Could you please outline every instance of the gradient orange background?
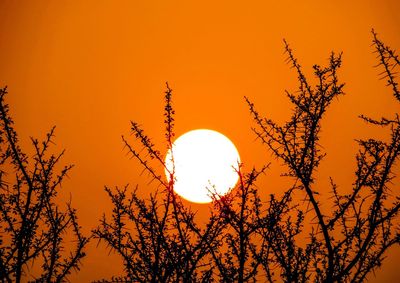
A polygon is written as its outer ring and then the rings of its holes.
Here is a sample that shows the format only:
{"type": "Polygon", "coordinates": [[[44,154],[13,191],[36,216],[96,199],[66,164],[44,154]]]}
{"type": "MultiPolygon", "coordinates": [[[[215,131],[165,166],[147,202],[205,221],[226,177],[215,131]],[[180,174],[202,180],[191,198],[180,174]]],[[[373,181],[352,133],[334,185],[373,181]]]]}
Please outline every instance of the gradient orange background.
{"type": "MultiPolygon", "coordinates": [[[[388,116],[400,110],[384,81],[378,81],[379,70],[373,67],[377,62],[371,46],[371,28],[375,28],[382,40],[400,52],[400,1],[116,1],[15,1],[1,0],[0,5],[0,86],[9,85],[8,100],[23,146],[29,145],[29,136],[43,137],[53,124],[57,126],[56,149],[67,148],[64,162],[76,165],[63,187],[61,198],[68,199],[70,193],[84,229],[87,233],[96,226],[102,213],[111,209],[103,187],[137,183],[144,195],[154,191],[155,185],[147,185],[150,180],[137,164],[126,156],[120,136],[129,134],[129,120],[140,122],[157,145],[163,150],[164,131],[162,112],[165,81],[169,82],[174,91],[177,136],[195,128],[209,128],[227,135],[236,145],[247,168],[273,162],[271,169],[259,181],[260,193],[264,196],[271,192],[278,193],[287,187],[288,180],[277,177],[284,168],[271,159],[271,155],[256,139],[250,128],[253,124],[242,96],[250,96],[262,114],[278,121],[284,121],[290,113],[291,106],[284,95],[284,89],[295,90],[297,86],[296,75],[284,61],[282,38],[288,39],[306,73],[310,74],[312,64],[326,64],[330,51],[344,51],[344,63],[339,77],[346,83],[346,95],[333,104],[324,121],[321,143],[328,154],[320,169],[318,187],[321,192],[327,193],[328,177],[332,176],[343,191],[351,188],[355,163],[356,144],[353,139],[371,136],[385,136],[385,132],[366,125],[356,117],[362,113],[373,117],[388,116]]],[[[82,282],[109,277],[121,271],[119,258],[107,250],[104,245],[91,241],[81,272],[70,277],[72,282],[82,282]]],[[[397,247],[392,249],[383,267],[370,282],[394,282],[399,279],[398,263],[400,253],[397,247]]],[[[201,214],[208,206],[193,205],[201,214]]],[[[325,203],[322,210],[329,211],[330,205],[325,203]]]]}

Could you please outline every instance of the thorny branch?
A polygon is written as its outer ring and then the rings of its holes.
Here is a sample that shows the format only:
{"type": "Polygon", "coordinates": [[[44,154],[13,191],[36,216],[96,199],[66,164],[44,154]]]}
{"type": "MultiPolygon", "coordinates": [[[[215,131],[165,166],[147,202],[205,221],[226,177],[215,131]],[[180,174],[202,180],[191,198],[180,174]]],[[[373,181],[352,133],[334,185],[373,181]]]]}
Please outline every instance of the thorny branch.
{"type": "Polygon", "coordinates": [[[22,150],[19,145],[17,132],[13,129],[13,121],[9,114],[9,108],[5,101],[7,89],[3,87],[0,91],[0,187],[0,280],[4,282],[20,282],[24,276],[31,276],[27,266],[36,262],[42,263],[41,271],[35,280],[39,282],[64,282],[73,269],[79,270],[81,259],[85,256],[84,249],[89,239],[82,235],[81,228],[78,223],[75,209],[68,202],[66,211],[62,210],[56,202],[57,190],[72,167],[67,165],[57,173],[56,168],[64,152],[57,155],[48,153],[50,145],[53,141],[55,128],[51,129],[44,141],[40,142],[36,139],[31,139],[34,150],[33,158],[29,158],[22,150]],[[65,234],[70,230],[76,240],[77,246],[71,252],[69,256],[65,254],[65,234]]]}
{"type": "MultiPolygon", "coordinates": [[[[132,121],[132,133],[141,146],[140,150],[123,137],[123,142],[131,155],[137,160],[152,179],[157,181],[161,188],[147,199],[140,198],[136,190],[128,194],[128,188],[106,189],[113,206],[111,217],[103,217],[98,228],[94,230],[95,237],[104,242],[124,259],[125,275],[111,278],[116,282],[211,282],[244,282],[260,280],[271,282],[360,282],[381,265],[387,250],[394,245],[399,244],[398,214],[400,202],[397,192],[393,193],[396,163],[400,154],[400,125],[399,112],[392,118],[373,119],[365,116],[360,117],[372,126],[376,125],[387,128],[391,138],[387,141],[374,139],[358,140],[359,150],[356,157],[355,181],[345,195],[331,177],[330,181],[332,213],[323,212],[321,205],[321,189],[316,186],[317,170],[325,155],[320,144],[321,122],[333,100],[343,95],[344,84],[339,81],[338,72],[342,62],[342,54],[331,53],[326,67],[313,65],[314,80],[308,79],[289,46],[285,40],[286,60],[296,72],[300,88],[295,92],[285,92],[294,106],[290,120],[282,125],[261,116],[249,98],[245,98],[257,126],[253,130],[257,136],[287,168],[286,177],[290,177],[293,182],[283,194],[273,194],[265,201],[261,201],[255,182],[259,175],[265,172],[266,168],[243,173],[240,163],[238,167],[239,184],[223,197],[211,191],[213,200],[208,218],[203,225],[199,225],[196,213],[186,206],[173,191],[175,179],[174,167],[168,168],[169,178],[167,183],[156,171],[157,166],[166,171],[164,158],[138,124],[132,121]]],[[[383,73],[396,99],[400,101],[396,72],[400,61],[393,50],[381,42],[373,31],[373,41],[383,73]]],[[[164,112],[165,134],[168,149],[172,151],[174,132],[174,112],[172,104],[172,91],[167,83],[164,112]]]]}
{"type": "MultiPolygon", "coordinates": [[[[313,66],[317,83],[315,87],[311,86],[286,41],[285,48],[288,55],[288,61],[297,72],[300,84],[298,92],[293,94],[287,91],[287,95],[295,107],[290,121],[281,126],[268,119],[262,118],[251,101],[245,98],[258,128],[253,130],[263,143],[269,147],[277,158],[283,161],[288,169],[288,175],[302,185],[293,187],[305,193],[317,219],[317,224],[310,223],[312,228],[306,247],[307,253],[303,254],[303,249],[294,239],[301,239],[304,217],[309,211],[297,206],[290,207],[292,190],[287,191],[281,201],[277,201],[272,196],[269,213],[264,219],[266,228],[262,229],[267,248],[272,252],[269,261],[277,264],[281,271],[281,276],[288,282],[305,282],[311,280],[322,282],[362,281],[372,271],[381,265],[386,250],[399,242],[399,228],[393,222],[397,215],[400,206],[399,199],[391,194],[390,187],[394,178],[394,167],[400,153],[400,132],[399,113],[392,119],[384,118],[377,120],[361,116],[368,123],[390,128],[391,138],[389,142],[372,139],[358,141],[360,149],[356,157],[357,164],[356,177],[351,194],[340,194],[335,183],[331,180],[334,204],[333,215],[324,215],[321,210],[317,190],[313,188],[315,171],[324,155],[318,143],[319,139],[320,123],[333,98],[343,94],[343,85],[338,80],[337,71],[341,64],[341,56],[331,55],[328,67],[313,66]],[[294,209],[298,211],[297,221],[291,220],[294,209]],[[272,214],[274,222],[267,221],[272,214]],[[286,225],[280,224],[286,219],[286,225]]],[[[386,78],[393,91],[393,95],[399,100],[399,95],[395,69],[399,67],[399,60],[394,51],[380,41],[373,31],[373,42],[386,78]]]]}

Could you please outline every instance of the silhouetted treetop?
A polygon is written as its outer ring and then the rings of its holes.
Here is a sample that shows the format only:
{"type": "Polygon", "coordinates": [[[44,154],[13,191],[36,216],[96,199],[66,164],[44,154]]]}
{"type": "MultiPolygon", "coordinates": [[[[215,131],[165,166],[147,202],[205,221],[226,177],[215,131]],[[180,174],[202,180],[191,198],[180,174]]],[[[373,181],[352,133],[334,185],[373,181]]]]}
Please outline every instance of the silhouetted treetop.
{"type": "Polygon", "coordinates": [[[64,151],[58,154],[52,154],[49,149],[53,141],[55,128],[52,128],[43,142],[31,137],[34,153],[32,157],[28,156],[19,145],[18,135],[14,128],[14,123],[9,114],[9,107],[5,100],[7,89],[3,87],[0,91],[0,281],[5,282],[21,282],[23,277],[39,282],[64,282],[74,269],[79,271],[81,260],[85,255],[84,249],[89,239],[82,234],[77,218],[76,210],[68,202],[65,210],[56,201],[57,191],[73,165],[64,166],[61,170],[57,170],[64,151]],[[70,233],[76,245],[70,251],[66,251],[66,233],[70,233]],[[40,273],[33,274],[30,270],[33,265],[39,266],[40,273]]]}
{"type": "MultiPolygon", "coordinates": [[[[123,259],[125,274],[111,278],[117,282],[282,282],[362,282],[375,270],[380,267],[388,249],[399,243],[400,237],[398,214],[400,203],[395,181],[396,164],[400,154],[400,124],[398,112],[391,118],[374,119],[361,116],[371,127],[377,125],[387,128],[390,136],[387,141],[371,138],[357,141],[356,167],[353,184],[342,192],[331,177],[329,185],[331,199],[322,195],[317,170],[326,153],[320,143],[321,123],[334,99],[344,94],[344,84],[339,79],[339,71],[342,61],[342,54],[331,53],[325,66],[313,65],[313,80],[306,75],[289,45],[284,41],[287,61],[296,72],[299,85],[297,91],[285,91],[293,107],[290,118],[282,125],[260,115],[250,98],[245,98],[256,125],[253,130],[259,139],[286,168],[284,176],[290,180],[288,187],[279,194],[271,194],[262,202],[256,182],[258,177],[267,171],[268,165],[258,170],[253,168],[246,173],[241,163],[238,167],[239,182],[228,194],[221,196],[210,190],[213,201],[209,206],[209,217],[200,224],[196,213],[174,193],[175,169],[167,170],[170,178],[166,181],[156,168],[166,169],[164,158],[137,122],[131,122],[131,128],[136,144],[123,137],[123,142],[131,155],[158,184],[158,190],[145,199],[136,194],[139,187],[132,191],[128,187],[111,189],[105,188],[113,207],[110,217],[103,216],[98,227],[93,231],[96,238],[104,242],[123,259]],[[322,198],[332,208],[327,212],[322,210],[322,198]]],[[[394,51],[379,40],[373,31],[373,40],[382,74],[396,99],[400,101],[396,72],[399,67],[399,60],[394,51]]],[[[174,134],[174,111],[172,103],[172,91],[168,85],[165,94],[164,119],[167,148],[172,149],[174,134]]]]}

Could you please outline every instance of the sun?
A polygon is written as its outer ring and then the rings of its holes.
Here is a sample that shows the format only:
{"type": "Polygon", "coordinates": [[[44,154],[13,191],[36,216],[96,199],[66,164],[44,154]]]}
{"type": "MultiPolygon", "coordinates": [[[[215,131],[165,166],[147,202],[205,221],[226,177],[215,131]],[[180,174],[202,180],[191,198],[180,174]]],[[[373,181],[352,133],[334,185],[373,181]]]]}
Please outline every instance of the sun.
{"type": "Polygon", "coordinates": [[[236,184],[239,177],[237,171],[240,158],[238,151],[234,145],[227,137],[220,133],[212,130],[204,129],[199,129],[187,132],[175,140],[171,149],[167,153],[165,160],[166,166],[165,172],[168,180],[171,178],[169,172],[175,171],[175,175],[174,191],[183,198],[189,201],[199,203],[208,203],[212,201],[211,194],[215,192],[218,195],[224,195],[230,191],[236,184]]]}

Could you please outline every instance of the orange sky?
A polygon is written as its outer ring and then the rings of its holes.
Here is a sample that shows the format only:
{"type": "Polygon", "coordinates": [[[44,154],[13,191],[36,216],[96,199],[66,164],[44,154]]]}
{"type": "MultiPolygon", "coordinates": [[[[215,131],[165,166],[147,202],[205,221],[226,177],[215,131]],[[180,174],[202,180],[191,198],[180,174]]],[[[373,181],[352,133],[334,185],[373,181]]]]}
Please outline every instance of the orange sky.
{"type": "MultiPolygon", "coordinates": [[[[290,114],[290,105],[284,94],[284,89],[295,90],[297,86],[296,75],[284,61],[282,38],[287,39],[308,75],[313,64],[325,64],[330,51],[344,51],[343,66],[339,76],[346,84],[346,95],[333,104],[323,123],[322,144],[328,155],[319,170],[321,191],[331,175],[343,190],[349,189],[353,178],[355,144],[354,139],[383,133],[367,126],[356,117],[361,113],[372,116],[389,115],[400,111],[384,82],[378,80],[379,70],[373,67],[377,62],[372,52],[370,31],[373,27],[385,43],[400,51],[400,1],[385,1],[321,1],[55,1],[20,1],[2,0],[0,6],[0,85],[9,87],[8,101],[23,145],[27,145],[29,136],[43,137],[53,124],[57,126],[56,139],[58,149],[67,148],[65,161],[76,165],[63,187],[66,197],[71,191],[73,204],[78,210],[81,223],[88,232],[97,225],[102,212],[111,209],[103,187],[137,183],[145,194],[152,191],[155,187],[146,185],[150,180],[146,175],[142,175],[137,163],[129,159],[123,150],[120,134],[129,135],[129,120],[140,122],[156,144],[162,145],[164,137],[162,120],[163,94],[167,80],[174,91],[177,136],[195,128],[208,128],[219,131],[228,136],[236,145],[246,166],[260,166],[270,161],[271,155],[255,138],[250,129],[252,123],[243,95],[250,97],[262,114],[281,122],[290,114]]],[[[121,270],[118,264],[112,265],[105,247],[92,242],[81,272],[71,277],[72,281],[87,281],[110,276],[121,270]]],[[[400,252],[398,248],[390,253],[385,265],[370,282],[392,282],[399,278],[397,263],[400,258],[400,252]]],[[[269,173],[259,181],[261,193],[278,192],[286,187],[287,181],[277,178],[282,167],[274,162],[269,173]]],[[[205,206],[196,205],[195,209],[206,210],[205,206]]],[[[113,262],[119,262],[116,256],[111,255],[113,262]]]]}

